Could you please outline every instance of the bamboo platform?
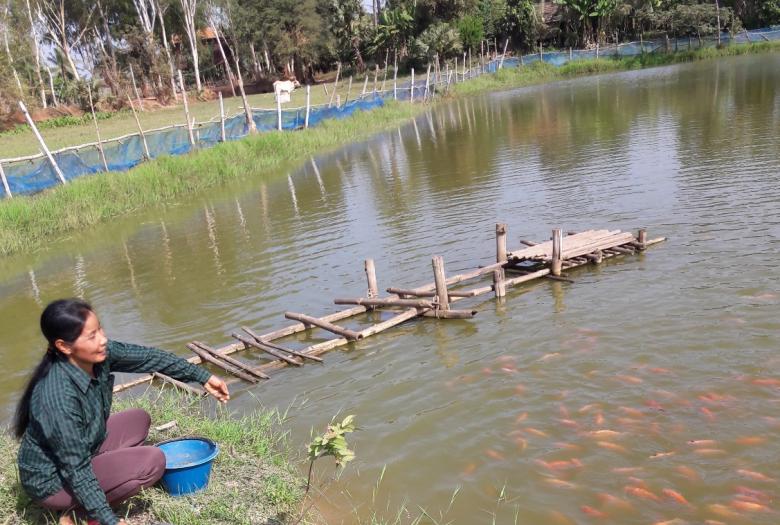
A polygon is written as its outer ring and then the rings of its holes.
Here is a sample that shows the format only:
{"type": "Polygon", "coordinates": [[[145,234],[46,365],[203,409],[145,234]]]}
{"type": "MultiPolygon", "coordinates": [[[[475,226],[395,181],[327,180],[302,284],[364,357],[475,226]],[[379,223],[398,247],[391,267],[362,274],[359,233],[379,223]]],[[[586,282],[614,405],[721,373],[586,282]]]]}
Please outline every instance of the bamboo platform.
{"type": "MultiPolygon", "coordinates": [[[[309,362],[323,363],[321,355],[335,348],[370,337],[414,318],[469,319],[478,313],[473,309],[452,309],[452,303],[488,294],[500,298],[505,296],[508,289],[538,279],[550,279],[575,282],[562,275],[564,271],[590,264],[601,264],[604,259],[634,255],[667,238],[663,237],[648,240],[646,230],[640,229],[636,235],[618,230],[593,230],[563,233],[560,229],[553,229],[550,240],[539,242],[521,240],[522,247],[512,251],[507,250],[507,224],[497,224],[495,263],[447,278],[443,258],[439,256],[432,257],[433,282],[414,288],[389,287],[386,296],[381,298],[373,260],[367,259],[364,266],[367,280],[366,297],[338,298],[333,303],[355,306],[319,317],[293,312],[285,312],[285,317],[298,322],[268,333],[258,334],[248,327],[241,327],[242,333],[232,332],[235,342],[216,349],[196,340],[186,346],[196,354],[187,360],[195,364],[207,362],[220,368],[233,377],[226,382],[244,381],[254,383],[271,379],[271,373],[286,367],[302,367],[309,362]],[[335,337],[299,350],[291,350],[273,341],[315,328],[332,333],[335,337]],[[337,325],[340,321],[379,309],[394,313],[390,318],[358,331],[337,325]],[[229,355],[249,349],[263,352],[270,361],[255,368],[229,355]],[[470,281],[477,282],[470,288],[459,287],[470,281]]],[[[158,373],[142,376],[114,387],[115,393],[159,379],[198,394],[205,393],[202,389],[183,384],[158,373]]]]}

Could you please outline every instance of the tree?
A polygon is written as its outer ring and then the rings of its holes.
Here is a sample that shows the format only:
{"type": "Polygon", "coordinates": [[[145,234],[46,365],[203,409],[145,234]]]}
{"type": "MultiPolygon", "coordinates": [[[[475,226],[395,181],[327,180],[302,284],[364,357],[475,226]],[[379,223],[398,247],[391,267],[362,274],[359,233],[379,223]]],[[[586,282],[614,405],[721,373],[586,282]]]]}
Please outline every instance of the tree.
{"type": "Polygon", "coordinates": [[[484,25],[482,19],[473,15],[467,15],[458,20],[457,25],[459,31],[462,44],[465,49],[474,49],[479,47],[484,38],[484,25]]]}
{"type": "Polygon", "coordinates": [[[368,31],[368,22],[365,18],[366,14],[363,9],[360,0],[330,0],[327,5],[327,22],[335,41],[336,51],[340,61],[355,61],[359,70],[364,71],[365,67],[361,49],[368,31]]]}
{"type": "Polygon", "coordinates": [[[46,31],[48,41],[60,55],[63,61],[62,72],[64,77],[66,66],[70,71],[76,81],[82,79],[73,59],[73,52],[83,44],[84,37],[91,28],[92,16],[95,10],[95,4],[88,8],[83,0],[68,0],[66,9],[66,0],[38,0],[38,18],[46,31]]]}
{"type": "Polygon", "coordinates": [[[410,11],[404,6],[400,6],[391,9],[387,9],[382,12],[380,18],[372,44],[372,49],[376,52],[386,51],[392,49],[398,50],[401,57],[406,56],[408,44],[413,36],[414,22],[414,18],[410,11]]]}
{"type": "Polygon", "coordinates": [[[197,91],[202,91],[199,64],[198,41],[196,25],[197,5],[197,0],[179,0],[183,12],[184,20],[184,27],[188,40],[191,52],[197,91]]]}
{"type": "Polygon", "coordinates": [[[415,40],[413,54],[416,59],[424,63],[433,61],[437,56],[441,57],[456,56],[460,54],[463,48],[458,30],[446,23],[440,22],[429,27],[415,40]]]}

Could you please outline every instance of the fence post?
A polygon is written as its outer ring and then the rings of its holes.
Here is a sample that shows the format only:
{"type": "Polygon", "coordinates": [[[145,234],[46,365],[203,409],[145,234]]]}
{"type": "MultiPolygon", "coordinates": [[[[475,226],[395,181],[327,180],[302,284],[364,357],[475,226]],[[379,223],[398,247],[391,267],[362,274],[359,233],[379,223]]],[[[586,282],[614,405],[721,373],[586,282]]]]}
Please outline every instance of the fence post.
{"type": "Polygon", "coordinates": [[[144,151],[144,156],[147,161],[151,158],[150,156],[148,147],[144,133],[132,101],[129,95],[127,95],[127,99],[129,103],[135,120],[138,128],[140,137],[141,137],[144,151]]]}
{"type": "Polygon", "coordinates": [[[431,64],[429,63],[427,68],[426,79],[423,102],[427,102],[429,97],[430,73],[431,68],[431,64]]]}
{"type": "Polygon", "coordinates": [[[184,108],[189,140],[191,146],[195,146],[194,134],[192,129],[190,115],[189,110],[187,93],[184,85],[183,78],[181,71],[182,70],[178,70],[178,75],[180,87],[182,94],[184,108]]]}
{"type": "Polygon", "coordinates": [[[375,64],[374,82],[373,87],[373,93],[376,93],[377,89],[378,80],[379,68],[378,64],[375,64]]]}
{"type": "Polygon", "coordinates": [[[502,69],[505,57],[508,44],[508,37],[505,41],[505,44],[503,50],[498,68],[498,69],[502,69]]]}
{"type": "Polygon", "coordinates": [[[414,98],[414,68],[411,68],[411,78],[410,97],[410,102],[413,102],[414,98]]]}
{"type": "Polygon", "coordinates": [[[43,152],[47,157],[51,165],[62,184],[66,184],[67,182],[63,174],[39,132],[32,119],[26,107],[22,101],[19,101],[18,104],[35,135],[43,152]]]}
{"type": "Polygon", "coordinates": [[[94,109],[93,101],[91,93],[91,89],[89,85],[87,85],[88,89],[89,100],[91,112],[96,131],[97,141],[97,148],[99,152],[105,171],[109,171],[103,148],[97,120],[94,109]]]}
{"type": "Polygon", "coordinates": [[[573,61],[573,51],[572,47],[569,47],[569,60],[570,62],[573,61]]]}
{"type": "Polygon", "coordinates": [[[554,276],[560,276],[562,267],[562,230],[557,228],[552,230],[552,245],[551,268],[551,274],[554,276]]]}
{"type": "Polygon", "coordinates": [[[220,123],[221,141],[226,142],[225,118],[223,98],[220,90],[218,94],[220,110],[220,123]]]}
{"type": "Polygon", "coordinates": [[[6,194],[7,194],[8,198],[12,198],[13,196],[10,189],[5,173],[2,167],[2,163],[0,163],[0,179],[2,179],[2,183],[6,194]]]}
{"type": "Polygon", "coordinates": [[[307,84],[306,89],[306,107],[304,127],[306,129],[308,129],[309,125],[310,107],[310,96],[311,86],[307,84]]]}
{"type": "Polygon", "coordinates": [[[540,40],[539,45],[539,61],[542,62],[543,62],[543,44],[540,40]]]}
{"type": "Polygon", "coordinates": [[[394,100],[397,100],[397,74],[398,70],[397,61],[397,50],[395,50],[394,53],[394,66],[393,89],[393,96],[394,100]]]}
{"type": "Polygon", "coordinates": [[[338,85],[339,75],[340,77],[341,66],[340,61],[337,66],[337,72],[334,84],[333,91],[330,98],[328,106],[331,107],[333,103],[337,89],[338,85]]]}
{"type": "Polygon", "coordinates": [[[598,41],[596,44],[596,58],[598,59],[599,57],[600,45],[598,41]]]}
{"type": "Polygon", "coordinates": [[[368,73],[366,73],[366,76],[365,76],[363,88],[361,93],[361,97],[362,99],[365,95],[367,90],[368,79],[369,81],[368,73]]]}
{"type": "Polygon", "coordinates": [[[129,68],[130,70],[131,78],[134,91],[137,100],[139,104],[140,110],[143,111],[143,106],[141,101],[139,92],[137,88],[136,81],[134,75],[132,64],[131,64],[129,68]]]}
{"type": "Polygon", "coordinates": [[[277,92],[276,100],[277,110],[277,130],[280,131],[282,130],[282,115],[281,102],[281,98],[277,92]]]}
{"type": "Polygon", "coordinates": [[[345,106],[349,100],[353,79],[354,78],[350,75],[348,82],[348,87],[344,103],[345,106]]]}

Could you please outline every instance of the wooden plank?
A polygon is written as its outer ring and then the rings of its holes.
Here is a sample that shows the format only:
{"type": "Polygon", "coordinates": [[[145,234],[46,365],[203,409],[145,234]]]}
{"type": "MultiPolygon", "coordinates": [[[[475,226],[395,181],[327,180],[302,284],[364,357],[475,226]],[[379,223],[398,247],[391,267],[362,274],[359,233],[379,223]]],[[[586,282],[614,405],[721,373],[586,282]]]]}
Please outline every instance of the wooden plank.
{"type": "Polygon", "coordinates": [[[375,306],[398,307],[435,308],[434,302],[417,299],[395,299],[385,298],[381,299],[359,298],[336,298],[333,303],[341,305],[348,304],[353,304],[377,307],[375,306]]]}
{"type": "Polygon", "coordinates": [[[257,341],[252,338],[246,337],[233,331],[231,336],[247,345],[261,350],[275,357],[284,361],[289,364],[296,366],[302,366],[302,360],[297,360],[285,355],[281,352],[262,343],[257,341]]]}
{"type": "Polygon", "coordinates": [[[317,318],[303,314],[288,311],[284,313],[284,316],[289,319],[297,320],[305,324],[315,326],[352,340],[358,340],[362,338],[361,334],[334,324],[322,318],[317,318]]]}
{"type": "Polygon", "coordinates": [[[204,396],[207,392],[203,389],[194,387],[185,383],[163,374],[155,372],[151,375],[163,381],[171,384],[178,388],[188,392],[197,396],[204,396]]]}

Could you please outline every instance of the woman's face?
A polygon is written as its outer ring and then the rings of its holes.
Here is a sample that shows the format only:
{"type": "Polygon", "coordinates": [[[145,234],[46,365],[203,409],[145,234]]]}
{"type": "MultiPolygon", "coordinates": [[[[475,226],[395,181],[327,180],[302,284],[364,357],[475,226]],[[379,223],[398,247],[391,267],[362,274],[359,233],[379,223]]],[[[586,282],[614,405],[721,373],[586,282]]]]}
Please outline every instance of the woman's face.
{"type": "Polygon", "coordinates": [[[90,311],[86,320],[82,331],[78,338],[70,344],[59,339],[56,343],[59,350],[68,357],[71,362],[84,369],[91,371],[92,365],[103,362],[107,356],[107,339],[96,315],[90,311]]]}

